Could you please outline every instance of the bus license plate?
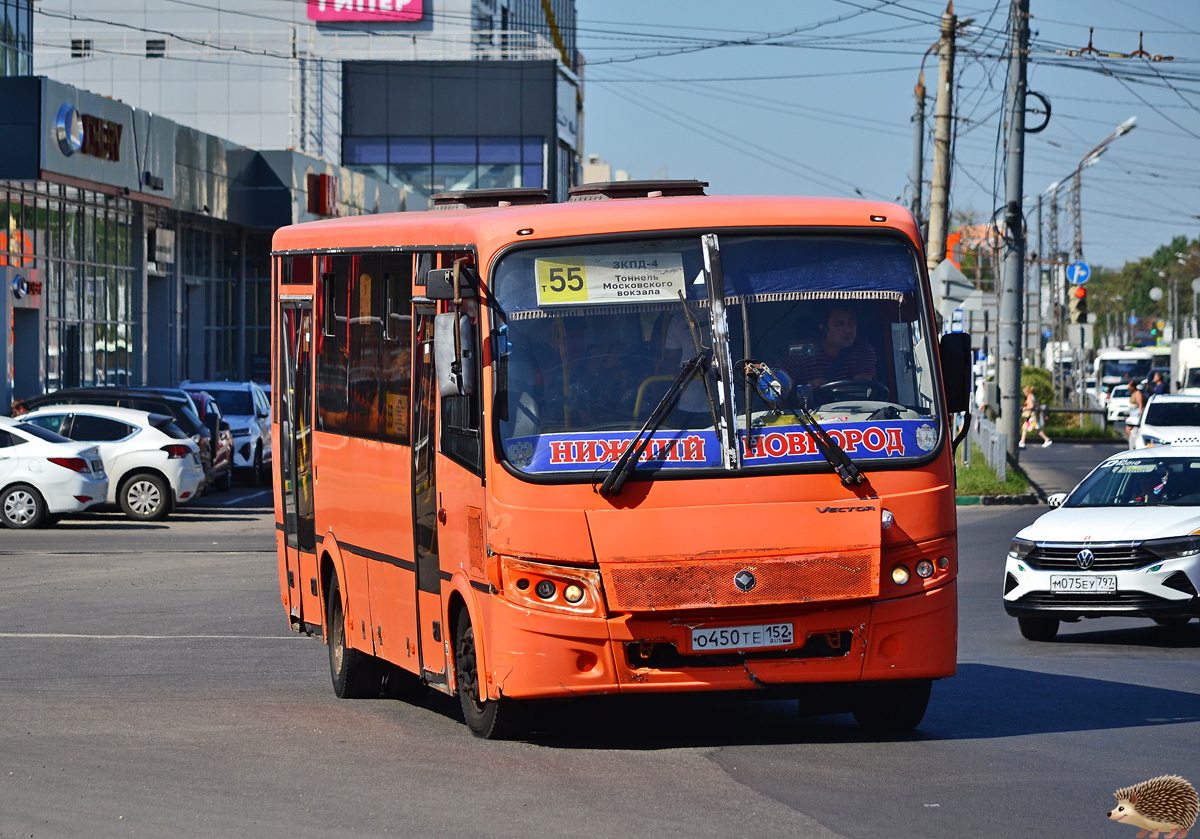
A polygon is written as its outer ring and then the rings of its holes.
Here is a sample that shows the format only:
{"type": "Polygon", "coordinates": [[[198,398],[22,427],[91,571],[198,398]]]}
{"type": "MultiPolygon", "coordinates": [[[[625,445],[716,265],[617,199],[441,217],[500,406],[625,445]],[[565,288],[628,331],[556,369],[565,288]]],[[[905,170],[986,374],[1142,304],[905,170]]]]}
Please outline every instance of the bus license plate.
{"type": "Polygon", "coordinates": [[[1116,576],[1068,575],[1052,575],[1050,579],[1050,591],[1054,593],[1113,593],[1117,591],[1116,576]]]}
{"type": "Polygon", "coordinates": [[[775,623],[770,624],[691,629],[691,644],[693,652],[704,652],[737,649],[749,649],[788,646],[794,642],[793,624],[789,623],[775,623]]]}

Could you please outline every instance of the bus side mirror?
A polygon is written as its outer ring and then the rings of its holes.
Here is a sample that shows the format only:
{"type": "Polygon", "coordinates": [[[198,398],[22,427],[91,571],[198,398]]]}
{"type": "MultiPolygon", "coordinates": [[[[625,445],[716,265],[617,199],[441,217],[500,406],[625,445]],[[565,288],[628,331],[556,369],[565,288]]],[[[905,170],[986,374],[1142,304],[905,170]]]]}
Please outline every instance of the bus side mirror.
{"type": "Polygon", "coordinates": [[[941,336],[939,347],[947,411],[952,414],[968,411],[970,407],[972,367],[970,335],[966,333],[946,333],[941,336]]]}
{"type": "MultiPolygon", "coordinates": [[[[455,268],[431,269],[426,274],[425,296],[432,300],[455,300],[454,277],[455,268]]],[[[478,296],[479,279],[478,274],[472,267],[462,264],[459,268],[459,295],[461,299],[471,299],[478,296]]]]}
{"type": "Polygon", "coordinates": [[[434,316],[434,347],[435,365],[440,397],[471,396],[475,391],[475,371],[474,334],[469,317],[451,312],[434,316]]]}

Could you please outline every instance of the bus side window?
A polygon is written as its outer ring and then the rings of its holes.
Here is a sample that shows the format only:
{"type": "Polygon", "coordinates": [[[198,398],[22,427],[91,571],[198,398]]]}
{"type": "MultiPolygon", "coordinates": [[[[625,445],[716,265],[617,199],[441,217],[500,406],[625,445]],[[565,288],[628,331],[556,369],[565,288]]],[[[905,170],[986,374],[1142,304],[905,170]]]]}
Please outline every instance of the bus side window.
{"type": "Polygon", "coordinates": [[[378,437],[383,435],[384,416],[381,410],[380,387],[381,355],[384,344],[384,290],[382,286],[382,255],[370,253],[351,256],[350,275],[350,297],[348,315],[348,432],[359,436],[378,437]]]}
{"type": "Polygon", "coordinates": [[[383,417],[383,437],[390,441],[405,444],[409,443],[409,417],[412,329],[411,305],[413,270],[413,254],[384,254],[382,261],[384,319],[383,330],[384,334],[380,362],[380,406],[383,417]]]}
{"type": "Polygon", "coordinates": [[[317,363],[317,427],[320,431],[347,431],[349,362],[347,318],[350,264],[352,259],[349,255],[320,256],[320,273],[322,288],[319,297],[322,311],[318,314],[322,327],[316,347],[317,363]]]}
{"type": "Polygon", "coordinates": [[[285,257],[282,261],[283,275],[280,283],[287,284],[296,284],[311,285],[313,281],[313,257],[307,254],[290,257],[285,257]]]}

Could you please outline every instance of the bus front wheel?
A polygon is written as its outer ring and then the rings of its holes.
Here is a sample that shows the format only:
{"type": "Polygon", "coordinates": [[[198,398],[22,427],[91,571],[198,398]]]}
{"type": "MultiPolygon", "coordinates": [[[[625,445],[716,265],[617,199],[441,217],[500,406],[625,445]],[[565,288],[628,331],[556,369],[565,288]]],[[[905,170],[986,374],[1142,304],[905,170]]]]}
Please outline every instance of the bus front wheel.
{"type": "Polygon", "coordinates": [[[859,685],[852,710],[856,720],[861,727],[869,731],[882,733],[912,730],[921,722],[926,711],[930,696],[932,679],[887,681],[859,685]]]}
{"type": "Polygon", "coordinates": [[[466,608],[462,608],[457,616],[454,649],[454,662],[458,693],[465,721],[474,735],[484,739],[507,739],[519,731],[518,709],[513,699],[480,699],[481,694],[478,663],[473,627],[466,608]]]}

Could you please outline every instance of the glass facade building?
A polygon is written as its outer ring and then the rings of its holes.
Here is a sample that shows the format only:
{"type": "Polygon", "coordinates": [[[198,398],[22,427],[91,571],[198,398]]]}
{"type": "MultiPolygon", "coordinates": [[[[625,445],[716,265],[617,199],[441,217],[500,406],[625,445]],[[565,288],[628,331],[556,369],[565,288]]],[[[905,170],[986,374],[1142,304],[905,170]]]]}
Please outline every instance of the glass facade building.
{"type": "Polygon", "coordinates": [[[0,76],[25,76],[32,75],[33,55],[32,5],[31,0],[0,0],[0,76]]]}
{"type": "Polygon", "coordinates": [[[573,184],[578,142],[578,81],[557,60],[508,61],[351,61],[342,63],[343,109],[341,146],[344,166],[386,181],[400,190],[402,210],[427,210],[431,194],[475,188],[535,187],[549,189],[552,200],[566,200],[569,186],[573,184]]]}
{"type": "Polygon", "coordinates": [[[0,78],[0,132],[6,151],[0,155],[0,340],[0,413],[16,399],[66,387],[94,385],[176,386],[183,379],[270,379],[270,250],[273,231],[282,226],[322,218],[398,210],[400,191],[378,180],[293,151],[248,149],[100,95],[42,77],[0,78]],[[104,142],[88,142],[83,125],[102,138],[104,142]]]}
{"type": "Polygon", "coordinates": [[[431,208],[430,196],[442,192],[477,188],[546,187],[543,137],[434,137],[368,138],[347,137],[344,141],[343,153],[345,165],[360,171],[365,171],[399,188],[404,198],[402,210],[423,210],[431,208]]]}

